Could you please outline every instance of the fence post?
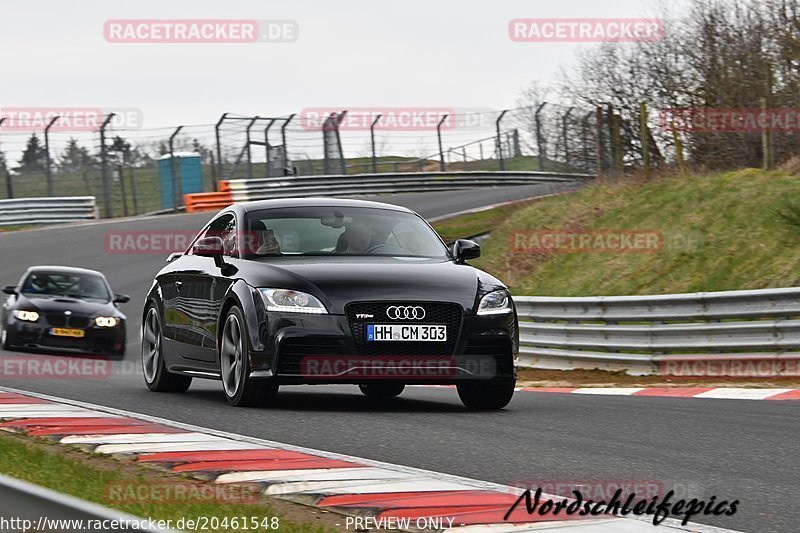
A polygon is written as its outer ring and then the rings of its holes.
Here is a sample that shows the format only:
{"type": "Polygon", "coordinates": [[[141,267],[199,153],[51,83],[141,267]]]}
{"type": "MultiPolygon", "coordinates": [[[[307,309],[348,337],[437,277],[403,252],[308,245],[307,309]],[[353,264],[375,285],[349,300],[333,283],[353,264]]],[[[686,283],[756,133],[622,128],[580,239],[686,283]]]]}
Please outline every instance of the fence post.
{"type": "Polygon", "coordinates": [[[60,117],[56,115],[45,128],[44,132],[45,140],[46,162],[47,197],[53,196],[53,187],[51,166],[51,162],[49,142],[49,131],[50,129],[60,117]]]}
{"type": "Polygon", "coordinates": [[[685,165],[682,144],[676,128],[673,121],[670,126],[676,151],[676,156],[678,168],[680,174],[685,174],[685,165]]]}
{"type": "Polygon", "coordinates": [[[252,127],[260,118],[259,116],[255,116],[248,125],[246,129],[246,148],[248,173],[248,179],[253,179],[252,166],[251,139],[250,132],[252,127]]]}
{"type": "Polygon", "coordinates": [[[621,116],[617,114],[612,114],[611,121],[613,127],[614,143],[613,163],[615,167],[615,175],[620,177],[624,176],[624,165],[622,144],[621,137],[621,116]]]}
{"type": "Polygon", "coordinates": [[[548,102],[544,102],[539,105],[535,113],[535,130],[537,146],[538,156],[538,162],[539,170],[542,171],[544,170],[544,160],[546,156],[541,136],[540,112],[548,102]]]}
{"type": "Polygon", "coordinates": [[[107,159],[105,137],[105,130],[108,125],[115,114],[110,112],[100,127],[100,144],[101,166],[101,176],[103,187],[104,213],[106,218],[111,218],[113,215],[113,211],[111,201],[110,186],[107,171],[107,159]]]}
{"type": "Polygon", "coordinates": [[[442,144],[441,131],[441,127],[444,122],[448,117],[449,115],[445,113],[440,120],[437,125],[437,136],[439,149],[440,161],[440,171],[445,172],[446,168],[442,144]]]}
{"type": "Polygon", "coordinates": [[[640,133],[642,149],[643,169],[644,175],[647,180],[650,176],[650,168],[649,137],[649,131],[647,123],[648,114],[647,109],[647,105],[645,101],[640,101],[640,133]]]}
{"type": "MultiPolygon", "coordinates": [[[[770,138],[770,133],[768,127],[763,127],[761,132],[762,142],[762,169],[766,171],[771,170],[770,138]]],[[[767,99],[763,97],[759,99],[762,113],[766,114],[767,106],[767,99]]]]}
{"type": "Polygon", "coordinates": [[[288,125],[295,116],[295,114],[291,114],[285,121],[281,127],[282,147],[283,151],[282,158],[283,167],[285,170],[288,166],[288,151],[287,147],[285,130],[288,125]]]}
{"type": "Polygon", "coordinates": [[[568,166],[570,162],[569,152],[568,129],[568,120],[571,113],[574,109],[574,107],[570,107],[567,111],[562,118],[562,127],[564,147],[565,157],[565,162],[568,166]]]}
{"type": "Polygon", "coordinates": [[[468,170],[468,163],[466,151],[466,147],[462,145],[462,154],[464,167],[463,170],[466,171],[468,170]]]}
{"type": "Polygon", "coordinates": [[[501,137],[500,124],[503,118],[508,110],[503,110],[499,116],[496,120],[496,140],[497,154],[499,165],[500,171],[505,171],[505,166],[502,151],[502,144],[501,137]]]}
{"type": "MultiPolygon", "coordinates": [[[[218,168],[217,175],[221,177],[223,174],[223,162],[221,149],[220,136],[220,128],[224,122],[228,114],[227,112],[222,114],[220,120],[216,123],[215,128],[216,145],[217,153],[217,162],[218,168]]],[[[214,190],[217,191],[217,184],[215,178],[214,185],[214,190]]]]}
{"type": "Polygon", "coordinates": [[[603,126],[604,122],[603,117],[603,112],[601,107],[597,105],[596,110],[596,158],[597,174],[600,175],[605,171],[605,147],[603,126]]]}
{"type": "MultiPolygon", "coordinates": [[[[139,212],[137,195],[137,191],[135,179],[135,173],[133,168],[128,161],[127,167],[128,166],[130,182],[131,183],[133,207],[133,213],[135,217],[139,212]]],[[[212,160],[212,171],[213,169],[213,153],[211,154],[212,160]]]]}
{"type": "Polygon", "coordinates": [[[593,115],[593,111],[588,111],[581,121],[582,149],[582,162],[585,167],[583,168],[590,168],[589,158],[588,119],[593,115]]]}
{"type": "Polygon", "coordinates": [[[169,139],[170,167],[172,174],[173,204],[173,209],[176,211],[181,204],[180,200],[182,191],[182,184],[179,178],[179,171],[176,171],[174,160],[174,140],[181,130],[182,130],[183,126],[179,126],[172,134],[169,139]]]}
{"type": "Polygon", "coordinates": [[[270,129],[277,119],[273,118],[269,122],[265,129],[264,133],[264,137],[266,156],[266,178],[270,178],[270,159],[269,131],[270,129]]]}
{"type": "MultiPolygon", "coordinates": [[[[6,163],[5,173],[6,181],[6,190],[8,199],[13,199],[13,192],[12,179],[6,163]]],[[[7,119],[4,117],[0,117],[0,127],[1,129],[3,122],[7,119]]]]}
{"type": "Polygon", "coordinates": [[[116,171],[119,177],[121,189],[121,197],[123,209],[123,214],[126,218],[128,215],[127,201],[126,197],[127,197],[122,164],[118,163],[116,171]]]}
{"type": "Polygon", "coordinates": [[[375,118],[371,124],[370,129],[371,142],[372,158],[372,169],[373,173],[377,173],[377,164],[376,147],[374,130],[377,123],[383,115],[379,113],[375,118]]]}

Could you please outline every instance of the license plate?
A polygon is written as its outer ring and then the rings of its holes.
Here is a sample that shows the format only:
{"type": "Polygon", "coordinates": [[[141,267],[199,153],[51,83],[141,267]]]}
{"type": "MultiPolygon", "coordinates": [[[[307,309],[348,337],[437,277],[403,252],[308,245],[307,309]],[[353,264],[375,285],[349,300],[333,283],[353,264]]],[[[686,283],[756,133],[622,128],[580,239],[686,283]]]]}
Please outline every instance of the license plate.
{"type": "Polygon", "coordinates": [[[397,324],[369,324],[367,327],[367,341],[413,341],[436,342],[442,342],[447,340],[446,325],[440,325],[397,324]]]}
{"type": "Polygon", "coordinates": [[[54,336],[74,337],[79,338],[84,337],[85,333],[84,330],[79,329],[63,328],[50,328],[50,334],[54,336]]]}

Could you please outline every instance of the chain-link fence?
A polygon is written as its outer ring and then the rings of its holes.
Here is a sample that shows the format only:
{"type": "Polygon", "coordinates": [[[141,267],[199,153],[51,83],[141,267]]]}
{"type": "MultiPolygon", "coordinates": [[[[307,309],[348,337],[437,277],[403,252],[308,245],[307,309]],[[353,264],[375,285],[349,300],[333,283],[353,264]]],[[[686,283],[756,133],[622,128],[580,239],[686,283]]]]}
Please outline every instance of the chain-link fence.
{"type": "Polygon", "coordinates": [[[596,173],[619,176],[631,170],[661,165],[669,157],[674,160],[677,136],[659,127],[644,107],[638,110],[567,107],[550,102],[533,106],[501,111],[475,109],[411,108],[306,109],[288,116],[270,117],[224,114],[216,123],[155,129],[135,129],[109,115],[92,131],[76,131],[55,127],[45,132],[0,127],[0,178],[5,180],[0,197],[88,195],[96,197],[103,217],[134,215],[174,209],[183,205],[183,194],[218,190],[221,180],[277,177],[289,175],[331,175],[375,173],[492,171],[542,171],[596,173]]]}

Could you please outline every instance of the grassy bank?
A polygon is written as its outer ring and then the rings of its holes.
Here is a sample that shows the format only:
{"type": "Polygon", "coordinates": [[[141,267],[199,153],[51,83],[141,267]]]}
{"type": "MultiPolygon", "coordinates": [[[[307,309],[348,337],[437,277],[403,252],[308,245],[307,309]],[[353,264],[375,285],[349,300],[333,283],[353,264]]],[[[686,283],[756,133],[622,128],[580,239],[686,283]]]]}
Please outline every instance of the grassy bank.
{"type": "MultiPolygon", "coordinates": [[[[515,294],[568,296],[643,294],[728,290],[794,286],[800,282],[800,226],[791,224],[780,214],[790,212],[790,203],[800,204],[799,177],[785,173],[749,169],[730,173],[666,177],[647,182],[639,180],[598,181],[572,194],[543,199],[501,215],[501,221],[487,213],[479,215],[497,227],[483,244],[483,256],[474,264],[495,274],[507,283],[515,294]],[[549,234],[601,236],[639,234],[656,239],[656,246],[622,252],[595,247],[560,247],[559,251],[530,245],[529,236],[549,234]],[[519,235],[525,236],[520,247],[519,235]]],[[[463,227],[466,235],[471,221],[454,219],[438,225],[447,228],[447,236],[454,239],[463,227]]]]}
{"type": "Polygon", "coordinates": [[[229,519],[229,527],[218,527],[216,531],[239,531],[243,529],[241,525],[233,527],[234,519],[251,521],[251,517],[258,519],[258,528],[249,528],[250,531],[269,531],[260,522],[266,517],[278,517],[280,531],[303,533],[325,533],[339,530],[335,525],[340,519],[331,513],[322,513],[312,508],[261,496],[253,489],[238,491],[234,489],[227,492],[236,503],[214,501],[210,498],[186,497],[157,501],[156,494],[169,494],[167,487],[179,482],[200,485],[211,483],[173,475],[139,465],[132,459],[119,459],[85,452],[39,439],[33,439],[17,434],[0,432],[0,473],[17,478],[108,507],[115,508],[142,518],[169,520],[208,518],[229,519]]]}

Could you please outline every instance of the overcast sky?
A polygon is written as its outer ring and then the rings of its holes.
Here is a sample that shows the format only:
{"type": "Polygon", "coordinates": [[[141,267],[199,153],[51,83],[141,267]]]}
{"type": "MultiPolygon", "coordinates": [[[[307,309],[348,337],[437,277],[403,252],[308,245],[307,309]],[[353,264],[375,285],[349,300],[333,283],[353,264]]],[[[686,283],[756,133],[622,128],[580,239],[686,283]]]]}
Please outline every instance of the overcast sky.
{"type": "Polygon", "coordinates": [[[513,106],[521,88],[532,80],[552,80],[560,66],[570,64],[577,49],[596,45],[564,43],[514,43],[508,38],[507,25],[512,18],[635,17],[653,15],[653,3],[646,0],[616,0],[607,3],[594,0],[501,0],[485,1],[429,0],[375,1],[357,0],[281,1],[259,0],[138,0],[134,2],[5,0],[0,4],[2,84],[0,91],[0,107],[57,106],[121,107],[142,109],[145,128],[182,124],[214,123],[222,112],[281,116],[307,107],[414,106],[475,107],[497,109],[513,106]],[[299,23],[299,39],[292,43],[212,44],[123,44],[106,42],[102,30],[108,19],[201,19],[291,19],[299,23]]]}

